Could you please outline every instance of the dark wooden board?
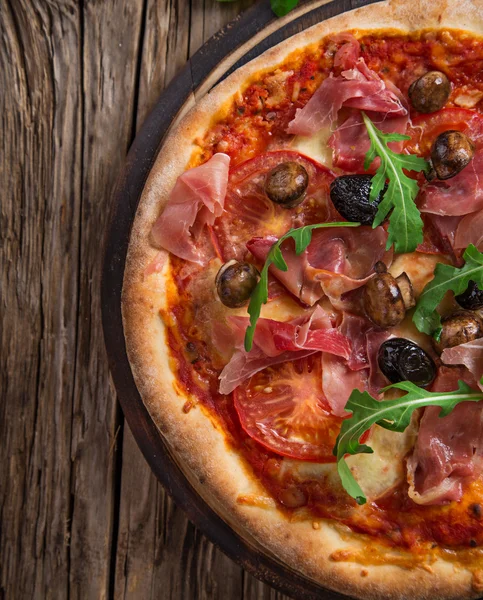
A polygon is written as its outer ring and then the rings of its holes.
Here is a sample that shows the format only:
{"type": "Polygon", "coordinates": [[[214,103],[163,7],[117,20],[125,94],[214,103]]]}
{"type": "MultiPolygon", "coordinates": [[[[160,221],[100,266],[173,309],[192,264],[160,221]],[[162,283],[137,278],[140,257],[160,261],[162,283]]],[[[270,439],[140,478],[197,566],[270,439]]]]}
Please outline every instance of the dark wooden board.
{"type": "MultiPolygon", "coordinates": [[[[268,48],[315,23],[345,11],[372,2],[361,0],[339,0],[315,7],[299,16],[295,13],[293,18],[280,27],[275,21],[267,0],[257,4],[211,39],[192,57],[158,100],[132,145],[115,191],[112,217],[105,252],[102,287],[102,304],[103,324],[110,369],[124,413],[134,436],[145,457],[155,474],[178,504],[185,510],[189,518],[216,544],[235,561],[257,577],[297,598],[334,600],[344,598],[341,595],[325,590],[269,558],[258,554],[227,526],[193,490],[169,452],[144,406],[136,388],[126,356],[120,306],[123,273],[131,225],[145,181],[166,133],[172,122],[190,101],[214,83],[268,48]],[[235,61],[225,59],[241,48],[245,49],[235,61]],[[255,43],[248,42],[255,36],[261,39],[255,43]]],[[[302,3],[304,9],[318,3],[302,3]]]]}

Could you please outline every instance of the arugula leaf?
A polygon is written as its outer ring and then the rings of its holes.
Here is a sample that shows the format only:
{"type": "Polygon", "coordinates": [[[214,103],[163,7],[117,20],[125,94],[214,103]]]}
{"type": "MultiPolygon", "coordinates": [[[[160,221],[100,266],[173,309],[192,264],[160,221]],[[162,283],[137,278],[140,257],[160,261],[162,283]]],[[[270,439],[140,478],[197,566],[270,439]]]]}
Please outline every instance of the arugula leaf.
{"type": "Polygon", "coordinates": [[[452,290],[456,296],[466,290],[470,281],[475,281],[479,288],[483,288],[483,255],[474,245],[470,244],[462,255],[466,263],[460,268],[441,263],[437,263],[434,273],[434,277],[425,287],[419,299],[413,317],[413,321],[419,331],[432,335],[439,341],[441,331],[441,318],[436,309],[448,290],[452,290]]]}
{"type": "MultiPolygon", "coordinates": [[[[271,8],[275,15],[279,17],[285,16],[287,14],[292,10],[299,4],[299,0],[271,0],[271,8]]],[[[218,2],[234,2],[237,0],[218,0],[218,2]]]]}
{"type": "Polygon", "coordinates": [[[361,223],[349,222],[334,222],[332,223],[322,223],[291,229],[276,242],[272,246],[268,254],[264,265],[260,274],[260,278],[251,296],[249,304],[247,309],[250,316],[250,325],[247,327],[244,344],[247,352],[251,351],[257,321],[260,315],[262,305],[268,301],[268,272],[269,268],[272,264],[281,271],[287,271],[288,267],[286,263],[281,250],[281,246],[284,241],[290,238],[294,240],[296,255],[300,255],[309,245],[312,237],[312,230],[327,227],[358,227],[361,223]]]}
{"type": "Polygon", "coordinates": [[[271,7],[276,16],[281,17],[286,15],[298,5],[299,0],[271,0],[271,7]]]}
{"type": "Polygon", "coordinates": [[[360,437],[375,424],[392,431],[403,432],[410,423],[411,417],[415,410],[422,407],[435,405],[441,407],[440,417],[446,416],[461,402],[483,400],[483,393],[474,391],[462,381],[458,381],[458,390],[449,392],[430,392],[408,381],[404,381],[389,386],[382,391],[395,388],[408,392],[404,396],[395,400],[387,400],[379,401],[375,399],[367,392],[361,392],[357,389],[353,390],[345,407],[346,410],[352,412],[352,416],[344,421],[335,445],[333,454],[337,457],[338,471],[344,488],[360,505],[366,502],[363,491],[357,482],[344,458],[346,454],[373,453],[372,448],[365,444],[359,444],[360,437]]]}
{"type": "Polygon", "coordinates": [[[387,250],[394,244],[395,252],[402,253],[414,251],[419,243],[423,242],[423,222],[414,200],[419,191],[419,187],[416,180],[409,178],[402,169],[417,171],[426,170],[430,167],[427,161],[415,155],[397,154],[388,147],[388,143],[410,139],[409,136],[393,133],[386,134],[378,130],[366,114],[362,112],[363,119],[371,141],[371,146],[365,157],[364,168],[368,169],[376,157],[380,157],[381,163],[372,180],[370,200],[375,201],[384,187],[387,179],[389,179],[388,187],[380,204],[372,227],[380,225],[392,209],[389,219],[387,250]]]}

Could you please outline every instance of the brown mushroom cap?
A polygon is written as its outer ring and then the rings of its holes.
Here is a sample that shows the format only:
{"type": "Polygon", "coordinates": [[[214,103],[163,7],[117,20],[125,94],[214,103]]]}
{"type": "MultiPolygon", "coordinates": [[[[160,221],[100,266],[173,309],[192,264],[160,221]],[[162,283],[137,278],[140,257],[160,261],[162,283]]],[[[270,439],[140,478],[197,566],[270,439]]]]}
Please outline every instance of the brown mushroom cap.
{"type": "Polygon", "coordinates": [[[376,275],[364,285],[363,296],[364,309],[369,319],[379,327],[386,328],[396,325],[404,319],[406,311],[404,300],[399,287],[396,281],[392,275],[386,272],[386,266],[382,263],[375,264],[376,275]]]}
{"type": "Polygon", "coordinates": [[[437,176],[441,180],[446,180],[456,175],[464,169],[473,158],[475,149],[473,143],[466,135],[459,131],[455,130],[449,130],[440,134],[436,139],[433,144],[431,152],[431,160],[432,166],[437,176]]]}
{"type": "Polygon", "coordinates": [[[257,284],[259,276],[259,272],[252,264],[245,262],[240,262],[232,260],[222,265],[215,278],[215,284],[219,298],[224,305],[230,308],[238,308],[247,304],[253,291],[257,284]]]}
{"type": "Polygon", "coordinates": [[[432,341],[435,348],[440,354],[444,349],[449,348],[483,337],[483,323],[476,313],[469,311],[459,311],[442,320],[442,329],[439,342],[432,341]]]}
{"type": "Polygon", "coordinates": [[[268,173],[265,183],[265,192],[270,200],[287,208],[291,208],[300,204],[303,200],[309,181],[309,177],[307,172],[303,165],[293,161],[287,161],[277,166],[268,173]]]}
{"type": "Polygon", "coordinates": [[[451,84],[447,77],[444,73],[437,71],[430,71],[422,76],[411,84],[408,91],[409,98],[412,105],[418,112],[425,113],[431,113],[440,110],[447,102],[451,92],[451,84]]]}

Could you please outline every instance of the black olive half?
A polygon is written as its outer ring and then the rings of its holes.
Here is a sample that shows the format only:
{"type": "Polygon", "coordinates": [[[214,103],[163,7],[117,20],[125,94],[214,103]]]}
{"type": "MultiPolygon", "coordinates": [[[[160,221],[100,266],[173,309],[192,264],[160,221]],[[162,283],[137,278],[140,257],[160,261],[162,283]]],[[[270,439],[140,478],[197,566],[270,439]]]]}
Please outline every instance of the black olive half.
{"type": "Polygon", "coordinates": [[[372,225],[377,212],[378,207],[383,198],[387,184],[373,203],[369,199],[372,177],[371,175],[343,175],[335,179],[332,183],[330,189],[330,197],[337,211],[346,219],[351,222],[359,222],[364,225],[372,225]]]}
{"type": "Polygon", "coordinates": [[[296,162],[289,161],[280,164],[268,173],[265,183],[265,192],[270,200],[287,208],[291,208],[300,204],[303,200],[309,181],[308,173],[302,165],[296,162]]]}
{"type": "Polygon", "coordinates": [[[441,353],[446,348],[450,348],[483,337],[483,324],[480,318],[475,313],[468,311],[459,311],[442,320],[442,331],[438,342],[432,341],[436,350],[441,353]]]}
{"type": "Polygon", "coordinates": [[[216,277],[215,282],[218,295],[222,303],[229,308],[237,308],[245,305],[249,300],[252,293],[258,282],[259,274],[258,270],[251,264],[246,262],[239,262],[232,260],[222,266],[219,271],[216,277]]]}
{"type": "Polygon", "coordinates": [[[413,82],[409,88],[408,93],[409,98],[412,105],[418,112],[425,113],[431,113],[440,110],[446,104],[451,92],[451,85],[447,77],[444,73],[437,71],[430,71],[418,79],[413,82]]]}
{"type": "Polygon", "coordinates": [[[470,310],[475,310],[479,309],[483,307],[483,290],[480,290],[477,285],[474,281],[470,281],[468,286],[466,290],[461,294],[455,297],[456,302],[463,308],[470,310]]]}
{"type": "Polygon", "coordinates": [[[381,345],[378,352],[378,365],[383,374],[393,383],[397,383],[401,381],[409,381],[420,387],[426,387],[431,384],[436,375],[436,367],[434,362],[430,356],[419,346],[410,340],[403,338],[391,338],[381,345]]]}
{"type": "Polygon", "coordinates": [[[461,132],[456,130],[449,130],[440,134],[436,139],[433,144],[431,152],[431,159],[432,167],[435,172],[438,179],[445,180],[455,176],[464,169],[473,158],[475,149],[471,140],[461,132]]]}

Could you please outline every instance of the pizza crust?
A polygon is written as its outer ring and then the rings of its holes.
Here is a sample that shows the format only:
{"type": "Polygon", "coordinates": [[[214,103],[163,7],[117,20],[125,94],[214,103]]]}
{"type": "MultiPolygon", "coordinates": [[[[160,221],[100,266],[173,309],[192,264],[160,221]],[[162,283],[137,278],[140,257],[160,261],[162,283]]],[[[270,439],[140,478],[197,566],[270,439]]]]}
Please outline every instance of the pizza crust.
{"type": "Polygon", "coordinates": [[[444,0],[391,1],[367,6],[320,23],[271,49],[233,74],[200,100],[168,136],[149,175],[133,225],[124,278],[122,309],[127,350],[136,383],[145,404],[176,460],[190,482],[208,504],[242,537],[252,546],[325,587],[360,598],[379,600],[440,600],[477,598],[483,590],[481,572],[466,568],[463,560],[427,559],[418,564],[408,554],[398,552],[388,555],[384,548],[380,554],[375,541],[351,532],[336,522],[320,521],[316,530],[310,521],[290,521],[283,513],[268,503],[266,508],[238,503],[239,496],[268,496],[263,487],[252,475],[242,459],[227,444],[222,430],[199,405],[186,414],[182,409],[186,400],[173,375],[165,342],[165,326],[158,314],[165,304],[166,289],[169,284],[169,260],[161,272],[144,278],[144,270],[160,252],[149,244],[151,226],[162,209],[177,178],[186,168],[194,148],[192,140],[201,135],[210,127],[213,115],[226,108],[237,91],[245,87],[252,77],[284,60],[295,49],[317,42],[327,34],[347,30],[397,29],[405,32],[417,29],[446,27],[466,29],[475,34],[483,34],[483,0],[448,2],[444,0]],[[389,559],[389,564],[363,564],[360,559],[364,556],[377,563],[380,557],[389,559]]]}

